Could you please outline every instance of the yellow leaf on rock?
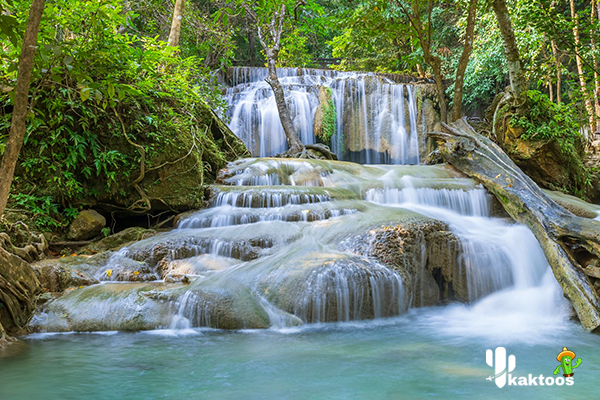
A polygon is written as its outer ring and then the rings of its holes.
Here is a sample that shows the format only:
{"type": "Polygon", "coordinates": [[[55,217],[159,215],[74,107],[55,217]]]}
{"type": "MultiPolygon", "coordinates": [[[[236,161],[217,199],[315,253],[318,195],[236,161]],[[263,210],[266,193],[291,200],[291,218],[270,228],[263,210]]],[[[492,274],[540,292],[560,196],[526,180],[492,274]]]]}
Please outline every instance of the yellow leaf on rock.
{"type": "Polygon", "coordinates": [[[106,271],[106,275],[110,278],[112,274],[112,269],[107,269],[106,271]]]}
{"type": "Polygon", "coordinates": [[[139,271],[134,271],[134,275],[139,275],[140,274],[139,271]]]}

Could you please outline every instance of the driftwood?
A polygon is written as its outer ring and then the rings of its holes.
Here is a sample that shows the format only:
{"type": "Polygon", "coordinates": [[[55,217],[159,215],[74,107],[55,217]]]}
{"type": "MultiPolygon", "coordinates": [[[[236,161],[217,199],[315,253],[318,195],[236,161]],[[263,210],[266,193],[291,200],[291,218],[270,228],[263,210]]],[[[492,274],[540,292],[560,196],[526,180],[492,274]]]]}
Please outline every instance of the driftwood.
{"type": "Polygon", "coordinates": [[[432,132],[427,134],[438,142],[438,151],[445,161],[464,173],[480,182],[497,197],[507,212],[518,222],[528,226],[539,241],[554,274],[564,293],[574,308],[584,328],[590,332],[600,327],[600,298],[588,276],[584,273],[584,267],[593,264],[597,264],[600,257],[600,221],[575,216],[551,199],[527,176],[516,166],[503,150],[489,139],[477,134],[465,120],[459,120],[449,125],[442,124],[444,132],[432,132]]]}

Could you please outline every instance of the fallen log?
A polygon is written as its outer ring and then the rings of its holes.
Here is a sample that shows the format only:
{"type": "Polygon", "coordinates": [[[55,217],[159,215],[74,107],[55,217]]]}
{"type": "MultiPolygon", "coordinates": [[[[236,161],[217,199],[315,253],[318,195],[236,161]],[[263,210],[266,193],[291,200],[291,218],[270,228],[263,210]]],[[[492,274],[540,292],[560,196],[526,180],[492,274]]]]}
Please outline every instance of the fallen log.
{"type": "Polygon", "coordinates": [[[427,134],[439,144],[437,150],[444,160],[467,175],[479,181],[496,196],[505,209],[514,220],[527,226],[531,229],[541,246],[556,278],[566,296],[574,308],[584,328],[590,332],[600,327],[600,297],[584,270],[590,263],[597,264],[600,257],[600,221],[579,217],[568,211],[547,196],[536,183],[523,173],[501,148],[489,139],[476,133],[465,120],[459,120],[451,124],[442,124],[443,132],[431,132],[427,134]]]}

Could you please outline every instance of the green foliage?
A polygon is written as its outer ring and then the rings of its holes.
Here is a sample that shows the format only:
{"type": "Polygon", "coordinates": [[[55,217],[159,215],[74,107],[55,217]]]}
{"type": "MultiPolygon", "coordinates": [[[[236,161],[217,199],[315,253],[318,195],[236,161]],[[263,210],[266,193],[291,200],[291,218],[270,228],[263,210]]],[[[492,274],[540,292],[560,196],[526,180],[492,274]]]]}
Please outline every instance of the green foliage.
{"type": "MultiPolygon", "coordinates": [[[[26,140],[20,159],[12,202],[49,218],[38,223],[42,228],[55,228],[74,217],[75,209],[70,205],[84,203],[108,194],[112,196],[125,195],[122,188],[137,177],[140,171],[141,153],[129,141],[141,145],[146,153],[146,169],[163,162],[168,149],[182,146],[173,140],[184,132],[196,131],[198,147],[219,162],[224,162],[224,157],[211,137],[198,131],[206,119],[206,103],[219,112],[224,110],[225,104],[212,74],[197,57],[180,58],[175,48],[169,47],[157,38],[139,37],[120,31],[136,15],[124,9],[122,0],[75,1],[57,0],[47,4],[40,27],[30,100],[32,111],[28,119],[26,140]]],[[[20,43],[0,47],[0,87],[9,88],[0,94],[0,155],[4,148],[10,125],[20,43]]],[[[29,2],[16,0],[9,10],[22,29],[26,19],[29,2]]]]}
{"type": "MultiPolygon", "coordinates": [[[[234,34],[238,28],[232,26],[232,19],[222,20],[211,16],[217,10],[224,9],[226,1],[220,0],[199,0],[191,1],[187,0],[185,6],[181,27],[179,46],[183,59],[192,56],[199,58],[197,61],[208,67],[215,68],[230,66],[236,49],[234,41],[234,34]]],[[[135,28],[135,32],[147,37],[158,37],[162,40],[167,40],[170,29],[174,2],[159,0],[143,0],[134,2],[128,2],[134,13],[131,19],[131,23],[135,28]]]]}
{"type": "Polygon", "coordinates": [[[579,123],[573,115],[572,105],[556,104],[550,101],[547,95],[531,89],[527,92],[528,102],[528,115],[514,116],[510,122],[511,126],[520,128],[524,131],[520,139],[531,141],[550,141],[556,144],[560,150],[563,160],[570,168],[572,172],[573,184],[567,191],[580,197],[584,196],[586,191],[590,188],[591,177],[589,169],[582,163],[582,155],[583,149],[579,123]]]}
{"type": "Polygon", "coordinates": [[[330,93],[330,100],[326,104],[323,109],[323,122],[322,120],[323,127],[324,143],[331,147],[331,139],[335,132],[336,128],[336,108],[331,97],[331,88],[326,88],[330,93]]]}
{"type": "Polygon", "coordinates": [[[291,34],[285,36],[282,40],[282,48],[279,54],[277,65],[277,67],[312,67],[314,66],[311,54],[309,52],[307,46],[307,37],[302,35],[299,29],[295,28],[291,34]]]}
{"type": "Polygon", "coordinates": [[[38,229],[45,231],[49,231],[65,227],[73,218],[62,218],[59,213],[59,206],[51,196],[38,196],[30,194],[20,193],[11,194],[11,201],[14,207],[26,210],[34,214],[34,221],[38,229]],[[59,218],[61,221],[54,218],[53,217],[59,218]]]}

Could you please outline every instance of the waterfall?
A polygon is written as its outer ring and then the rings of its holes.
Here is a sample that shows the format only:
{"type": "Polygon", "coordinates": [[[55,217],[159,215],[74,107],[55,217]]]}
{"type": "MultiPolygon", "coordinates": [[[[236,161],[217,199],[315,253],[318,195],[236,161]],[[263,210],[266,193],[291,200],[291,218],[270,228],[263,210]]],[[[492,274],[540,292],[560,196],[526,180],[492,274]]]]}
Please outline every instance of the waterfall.
{"type": "MultiPolygon", "coordinates": [[[[419,164],[417,97],[414,85],[395,83],[387,78],[370,73],[356,73],[327,70],[280,68],[277,73],[284,88],[294,125],[303,143],[312,145],[316,140],[314,132],[315,114],[319,105],[319,91],[323,88],[331,89],[331,100],[336,109],[335,130],[331,139],[331,147],[339,159],[369,164],[419,164]]],[[[232,69],[230,80],[232,87],[227,89],[226,98],[229,108],[227,115],[230,127],[236,135],[242,139],[254,156],[266,157],[284,152],[287,148],[287,141],[281,124],[272,90],[264,80],[267,75],[266,68],[239,67],[232,69]]]]}
{"type": "Polygon", "coordinates": [[[568,313],[559,285],[555,281],[538,242],[528,228],[493,216],[492,197],[482,186],[445,166],[362,165],[320,160],[244,159],[231,164],[220,176],[221,185],[213,185],[210,207],[185,216],[176,229],[132,244],[110,255],[102,265],[78,265],[78,271],[93,270],[101,284],[73,291],[49,303],[47,315],[34,321],[49,330],[101,330],[109,312],[113,314],[107,328],[129,330],[166,328],[183,330],[200,327],[231,329],[281,327],[309,323],[343,322],[399,316],[412,307],[425,307],[453,301],[466,302],[468,306],[447,306],[448,314],[438,312],[434,318],[444,318],[443,328],[467,331],[469,326],[479,326],[481,332],[533,330],[550,322],[560,323],[568,313]],[[526,307],[518,298],[527,295],[526,307]]]}

